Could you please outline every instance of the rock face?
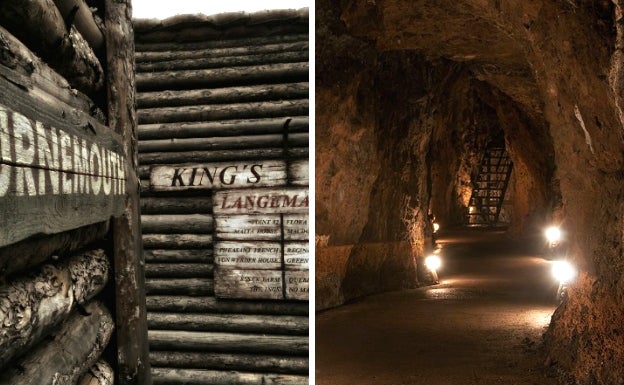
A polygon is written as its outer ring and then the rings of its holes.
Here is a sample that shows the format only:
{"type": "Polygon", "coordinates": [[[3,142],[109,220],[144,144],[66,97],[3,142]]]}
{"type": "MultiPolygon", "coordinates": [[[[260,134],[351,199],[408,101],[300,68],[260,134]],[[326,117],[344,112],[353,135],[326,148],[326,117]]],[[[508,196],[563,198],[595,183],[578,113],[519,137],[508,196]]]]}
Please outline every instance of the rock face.
{"type": "Polygon", "coordinates": [[[317,1],[316,177],[317,195],[317,308],[327,308],[365,294],[417,285],[417,263],[426,251],[428,231],[426,215],[430,209],[443,224],[461,224],[470,190],[470,178],[488,141],[503,139],[515,165],[510,192],[511,236],[525,236],[537,231],[553,218],[561,222],[570,240],[569,258],[580,268],[580,279],[570,290],[568,300],[556,312],[546,338],[552,362],[556,362],[579,384],[623,384],[624,334],[620,328],[624,313],[624,293],[622,243],[624,236],[624,139],[622,27],[620,1],[544,1],[502,2],[498,0],[421,1],[395,0],[322,1],[317,1]]]}

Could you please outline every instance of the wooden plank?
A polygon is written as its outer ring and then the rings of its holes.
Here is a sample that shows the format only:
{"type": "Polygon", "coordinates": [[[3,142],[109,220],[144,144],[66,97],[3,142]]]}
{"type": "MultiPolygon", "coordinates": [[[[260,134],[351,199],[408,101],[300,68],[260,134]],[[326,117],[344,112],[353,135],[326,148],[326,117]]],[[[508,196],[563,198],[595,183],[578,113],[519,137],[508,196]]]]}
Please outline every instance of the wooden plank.
{"type": "MultiPolygon", "coordinates": [[[[238,38],[204,39],[194,42],[164,39],[158,42],[137,42],[136,47],[136,52],[163,51],[173,51],[177,50],[190,51],[213,48],[236,47],[245,47],[249,46],[271,44],[298,41],[309,41],[308,34],[301,34],[289,33],[287,34],[251,37],[246,36],[238,38]]],[[[135,28],[139,29],[145,20],[135,20],[135,28]]],[[[144,33],[137,34],[137,40],[140,40],[144,33]]]]}
{"type": "MultiPolygon", "coordinates": [[[[214,137],[237,136],[283,133],[283,129],[285,118],[240,119],[204,122],[188,122],[143,124],[138,126],[139,139],[143,140],[156,139],[189,138],[214,137]]],[[[309,116],[293,116],[288,128],[289,133],[296,132],[309,132],[309,116]]]]}
{"type": "Polygon", "coordinates": [[[287,52],[265,53],[241,56],[212,57],[208,57],[189,59],[180,59],[152,62],[147,62],[137,63],[137,72],[162,71],[193,69],[218,68],[264,64],[279,63],[289,63],[307,61],[309,60],[309,51],[285,51],[287,52]]]}
{"type": "Polygon", "coordinates": [[[298,271],[286,271],[285,274],[286,290],[285,294],[287,299],[294,300],[302,300],[306,301],[309,300],[309,272],[306,270],[302,270],[298,271]]]}
{"type": "Polygon", "coordinates": [[[252,149],[282,146],[286,144],[290,147],[305,146],[309,146],[309,133],[304,132],[289,134],[285,141],[283,133],[278,134],[239,136],[212,137],[210,138],[173,138],[154,140],[143,140],[139,145],[139,153],[160,152],[171,152],[194,151],[225,149],[252,149]]]}
{"type": "Polygon", "coordinates": [[[295,186],[309,186],[309,162],[306,158],[305,160],[298,160],[294,161],[289,164],[288,174],[289,178],[289,183],[295,186]]]}
{"type": "Polygon", "coordinates": [[[150,354],[150,360],[153,367],[157,367],[207,369],[214,369],[222,371],[256,371],[276,373],[295,374],[307,374],[309,369],[309,362],[307,357],[298,357],[278,355],[245,354],[237,353],[186,352],[175,351],[152,351],[150,354]]]}
{"type": "Polygon", "coordinates": [[[8,245],[38,233],[53,234],[105,220],[122,213],[126,184],[126,171],[121,138],[90,116],[59,101],[52,103],[42,103],[16,85],[0,77],[0,189],[0,228],[6,229],[0,233],[0,246],[8,245]]]}
{"type": "Polygon", "coordinates": [[[214,269],[213,264],[199,263],[146,263],[145,270],[145,274],[147,278],[212,278],[214,269]]]}
{"type": "Polygon", "coordinates": [[[280,186],[286,184],[286,165],[284,161],[278,160],[258,160],[254,161],[229,162],[202,164],[185,164],[169,166],[152,166],[149,185],[156,191],[165,191],[199,189],[208,190],[222,188],[244,188],[257,187],[280,186]]]}
{"type": "Polygon", "coordinates": [[[234,298],[257,299],[283,299],[282,271],[278,270],[242,270],[218,268],[215,273],[215,282],[216,280],[215,295],[218,298],[234,298]]]}
{"type": "Polygon", "coordinates": [[[308,82],[297,82],[299,83],[274,84],[247,86],[210,89],[178,90],[169,90],[154,92],[144,92],[137,95],[138,108],[183,106],[194,105],[224,103],[236,103],[256,101],[275,100],[303,98],[308,97],[309,89],[308,82]]]}
{"type": "Polygon", "coordinates": [[[151,312],[148,315],[148,325],[151,330],[173,330],[230,332],[245,333],[277,334],[286,335],[307,335],[309,330],[309,319],[305,316],[277,315],[220,314],[190,313],[173,313],[151,312]]]}
{"type": "Polygon", "coordinates": [[[309,106],[309,102],[307,98],[304,99],[279,100],[256,102],[221,104],[195,104],[187,106],[159,107],[138,110],[139,121],[141,124],[158,123],[167,123],[197,121],[205,121],[226,120],[250,118],[266,118],[281,117],[293,115],[302,115],[308,113],[309,106]]]}
{"type": "Polygon", "coordinates": [[[105,18],[105,41],[106,47],[108,116],[110,127],[123,137],[124,148],[128,164],[128,192],[122,217],[113,221],[113,243],[115,274],[116,335],[117,348],[116,383],[120,385],[148,385],[152,383],[149,361],[145,299],[146,291],[144,268],[144,261],[141,242],[139,191],[137,141],[137,127],[134,66],[134,32],[131,18],[132,10],[131,0],[104,0],[105,18]]]}
{"type": "Polygon", "coordinates": [[[216,297],[200,296],[166,295],[151,295],[146,298],[148,311],[187,312],[201,312],[253,314],[298,315],[307,316],[309,313],[309,305],[300,302],[270,301],[259,301],[231,300],[225,301],[214,298],[216,297]]]}
{"type": "Polygon", "coordinates": [[[286,270],[303,270],[301,269],[309,270],[309,242],[284,242],[284,262],[286,270]]]}
{"type": "Polygon", "coordinates": [[[268,188],[260,188],[256,189],[236,190],[227,190],[217,191],[213,197],[213,211],[215,215],[252,214],[272,214],[276,213],[295,214],[308,214],[309,210],[309,192],[307,188],[284,188],[280,189],[268,188]]]}
{"type": "Polygon", "coordinates": [[[309,41],[305,40],[292,42],[267,44],[262,45],[219,48],[186,50],[164,51],[141,51],[136,53],[136,59],[137,63],[144,62],[154,62],[181,59],[199,59],[209,57],[223,57],[242,56],[266,53],[288,52],[297,51],[308,51],[309,41]]]}
{"type": "Polygon", "coordinates": [[[309,240],[309,214],[284,214],[283,218],[284,236],[284,240],[288,241],[297,240],[309,240]]]}
{"type": "Polygon", "coordinates": [[[142,197],[140,202],[141,204],[141,214],[207,214],[212,213],[212,201],[211,197],[183,197],[177,196],[175,197],[142,197]]]}
{"type": "Polygon", "coordinates": [[[279,214],[268,214],[264,215],[220,215],[215,217],[215,238],[221,240],[272,240],[277,241],[281,240],[281,218],[279,214]]]}
{"type": "Polygon", "coordinates": [[[282,264],[282,246],[280,242],[265,242],[267,241],[246,242],[220,241],[215,243],[214,249],[215,257],[215,263],[219,268],[230,269],[239,269],[256,271],[259,270],[277,270],[281,268],[282,264]]]}
{"type": "Polygon", "coordinates": [[[201,88],[208,87],[216,87],[239,84],[239,85],[256,84],[264,82],[273,82],[278,79],[283,82],[307,81],[309,74],[309,66],[307,61],[297,63],[289,63],[223,68],[195,70],[169,71],[150,73],[140,73],[136,74],[137,86],[140,91],[152,90],[201,88]]]}
{"type": "Polygon", "coordinates": [[[143,242],[143,246],[146,248],[171,249],[186,249],[207,248],[212,247],[212,243],[213,239],[212,235],[202,234],[146,234],[142,236],[143,242]]]}
{"type": "Polygon", "coordinates": [[[194,262],[213,263],[213,248],[207,249],[196,249],[176,250],[160,249],[144,250],[145,261],[153,263],[163,262],[174,263],[185,263],[194,262]]]}
{"type": "Polygon", "coordinates": [[[147,278],[145,281],[145,290],[148,295],[157,294],[164,294],[173,295],[177,294],[182,295],[214,295],[214,282],[212,279],[202,278],[147,278]]]}
{"type": "Polygon", "coordinates": [[[179,215],[141,215],[141,223],[143,234],[153,233],[166,234],[178,233],[189,234],[199,234],[212,233],[213,229],[213,219],[212,215],[199,214],[179,215]]]}
{"type": "Polygon", "coordinates": [[[188,369],[160,368],[154,368],[153,373],[154,381],[154,385],[230,385],[234,384],[241,385],[264,385],[268,384],[291,385],[309,385],[309,378],[304,375],[272,374],[262,373],[252,373],[232,371],[228,372],[216,370],[188,369]]]}
{"type": "Polygon", "coordinates": [[[243,350],[248,353],[270,353],[290,355],[308,355],[308,336],[289,336],[273,335],[226,333],[191,331],[149,330],[150,349],[154,350],[209,351],[234,352],[243,350]]]}
{"type": "MultiPolygon", "coordinates": [[[[162,152],[148,153],[144,153],[140,154],[140,161],[142,165],[155,164],[162,164],[167,163],[172,164],[178,164],[188,162],[238,161],[242,160],[273,159],[285,156],[283,148],[262,148],[260,149],[241,149],[229,150],[207,151],[162,152]]],[[[291,149],[293,156],[308,156],[308,150],[303,151],[295,151],[295,149],[291,149]]]]}

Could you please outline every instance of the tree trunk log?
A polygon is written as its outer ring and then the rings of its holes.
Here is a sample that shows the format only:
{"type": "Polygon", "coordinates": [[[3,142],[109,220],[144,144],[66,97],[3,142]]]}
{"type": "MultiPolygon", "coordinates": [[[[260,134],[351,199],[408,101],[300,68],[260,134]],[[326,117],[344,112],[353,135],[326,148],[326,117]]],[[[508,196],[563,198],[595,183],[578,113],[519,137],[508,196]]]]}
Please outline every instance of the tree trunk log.
{"type": "MultiPolygon", "coordinates": [[[[226,161],[235,160],[239,161],[244,160],[254,160],[273,159],[283,157],[285,151],[281,148],[265,148],[261,149],[249,149],[229,150],[207,151],[171,152],[163,152],[145,153],[141,154],[140,159],[141,164],[145,165],[152,164],[163,164],[180,163],[197,162],[226,161]]],[[[149,186],[149,180],[146,185],[149,186]]],[[[307,158],[307,151],[305,155],[307,158]]]]}
{"type": "Polygon", "coordinates": [[[224,57],[231,57],[273,53],[309,51],[309,44],[308,39],[301,41],[251,46],[244,46],[208,49],[179,50],[169,51],[142,51],[136,52],[136,63],[165,61],[185,59],[194,59],[224,57]]]}
{"type": "MultiPolygon", "coordinates": [[[[264,134],[282,133],[284,124],[285,118],[268,118],[266,119],[257,119],[235,120],[208,122],[189,122],[158,124],[151,124],[139,125],[139,136],[140,140],[157,139],[186,138],[193,138],[223,136],[259,135],[264,134]]],[[[293,116],[288,128],[289,132],[309,132],[309,118],[306,116],[293,116]]]]}
{"type": "Polygon", "coordinates": [[[143,237],[143,244],[145,248],[156,248],[179,249],[207,248],[212,247],[213,241],[212,235],[188,234],[145,234],[143,237]]]}
{"type": "Polygon", "coordinates": [[[108,280],[109,262],[103,250],[95,250],[71,257],[67,260],[55,265],[44,265],[38,274],[17,279],[0,289],[0,325],[2,325],[0,336],[0,367],[6,365],[10,360],[26,351],[44,337],[70,313],[75,303],[83,304],[102,290],[108,280]]]}
{"type": "Polygon", "coordinates": [[[0,64],[14,71],[13,73],[0,66],[0,74],[28,89],[30,93],[39,99],[45,100],[52,97],[72,107],[98,118],[100,121],[104,121],[103,113],[95,107],[93,101],[79,91],[73,90],[67,80],[53,70],[36,55],[32,52],[8,31],[0,26],[0,64]]]}
{"type": "Polygon", "coordinates": [[[0,249],[0,278],[13,273],[32,268],[46,261],[53,255],[57,255],[64,256],[74,252],[99,239],[101,239],[109,232],[109,222],[102,222],[97,224],[85,226],[74,230],[57,234],[28,239],[19,242],[0,249]]]}
{"type": "Polygon", "coordinates": [[[284,336],[253,334],[245,334],[210,332],[180,331],[171,331],[151,330],[148,332],[151,350],[213,351],[224,352],[235,352],[243,350],[247,353],[277,354],[292,355],[308,355],[308,336],[284,336]]]}
{"type": "Polygon", "coordinates": [[[287,100],[260,102],[206,105],[199,105],[142,109],[138,111],[139,122],[142,124],[159,123],[167,123],[201,121],[232,120],[234,119],[287,117],[307,114],[309,107],[308,99],[301,99],[287,100]]]}
{"type": "Polygon", "coordinates": [[[9,368],[3,369],[0,379],[0,385],[18,384],[23,385],[74,385],[80,376],[88,370],[97,360],[107,345],[114,328],[112,317],[104,305],[98,302],[92,302],[85,307],[85,315],[75,311],[68,320],[62,324],[51,340],[46,340],[9,368]]]}
{"type": "Polygon", "coordinates": [[[104,41],[104,37],[94,18],[93,14],[84,0],[54,0],[64,19],[68,20],[69,15],[76,9],[77,9],[73,17],[73,24],[80,33],[89,44],[94,51],[98,51],[103,45],[104,41]]]}
{"type": "MultiPolygon", "coordinates": [[[[177,39],[165,40],[155,43],[136,43],[136,52],[163,51],[187,51],[202,50],[214,48],[241,47],[281,43],[286,43],[300,41],[309,41],[309,34],[288,34],[286,35],[272,35],[268,37],[263,36],[257,37],[248,37],[224,39],[204,39],[194,42],[179,42],[177,39]]],[[[140,25],[141,21],[135,21],[135,25],[140,25]]]]}
{"type": "Polygon", "coordinates": [[[201,234],[212,233],[214,227],[214,223],[212,215],[193,214],[189,215],[141,215],[142,230],[144,234],[149,233],[168,234],[172,233],[195,234],[201,234]]]}
{"type": "Polygon", "coordinates": [[[89,95],[93,94],[102,88],[104,80],[103,69],[93,51],[77,30],[73,26],[68,30],[60,12],[52,0],[32,0],[28,1],[14,0],[0,1],[0,22],[20,40],[34,51],[53,68],[67,79],[73,87],[89,95]]]}
{"type": "Polygon", "coordinates": [[[134,33],[132,23],[131,0],[105,0],[105,32],[107,67],[108,71],[107,86],[109,126],[123,137],[127,162],[127,185],[126,206],[122,217],[113,219],[113,246],[116,288],[115,292],[117,328],[117,379],[119,385],[152,385],[148,354],[145,294],[144,261],[142,251],[139,196],[140,187],[137,172],[138,163],[137,140],[137,128],[134,67],[134,33]]]}
{"type": "Polygon", "coordinates": [[[210,249],[199,249],[195,250],[191,249],[185,250],[162,250],[156,249],[144,251],[146,262],[153,263],[163,262],[174,263],[190,263],[194,262],[213,263],[213,251],[211,247],[210,249]]]}
{"type": "Polygon", "coordinates": [[[195,89],[204,87],[232,85],[238,84],[243,85],[264,82],[271,82],[275,83],[278,78],[280,82],[307,81],[309,68],[307,62],[297,63],[275,64],[199,70],[172,71],[151,73],[140,73],[136,75],[137,87],[140,91],[174,89],[195,89]]]}
{"type": "MultiPolygon", "coordinates": [[[[192,263],[146,263],[145,273],[147,278],[204,278],[213,277],[214,273],[214,267],[212,264],[192,263]]],[[[148,321],[149,319],[149,313],[148,315],[148,321]]]]}
{"type": "Polygon", "coordinates": [[[309,304],[301,302],[269,301],[252,301],[218,300],[213,297],[198,297],[167,295],[162,295],[158,296],[154,295],[147,298],[147,307],[149,311],[178,312],[205,312],[228,313],[259,314],[296,315],[309,315],[309,304]]]}
{"type": "MultiPolygon", "coordinates": [[[[267,135],[244,136],[232,137],[194,138],[144,140],[139,143],[139,153],[159,152],[206,151],[224,149],[228,150],[237,149],[255,149],[269,147],[277,147],[284,146],[284,135],[279,134],[267,135]]],[[[290,147],[305,146],[309,146],[309,137],[308,133],[296,133],[288,135],[287,145],[290,147]]]]}
{"type": "Polygon", "coordinates": [[[115,375],[113,369],[107,362],[100,359],[79,379],[77,385],[114,385],[114,377],[115,375]]]}
{"type": "Polygon", "coordinates": [[[150,361],[153,367],[168,367],[202,369],[213,369],[225,371],[239,371],[252,372],[256,371],[292,374],[307,374],[309,369],[309,362],[307,357],[278,356],[268,355],[238,354],[218,353],[167,351],[154,351],[150,353],[150,361]]]}
{"type": "Polygon", "coordinates": [[[178,59],[162,61],[137,63],[137,72],[151,72],[181,70],[217,68],[269,64],[302,62],[308,61],[309,57],[308,50],[303,51],[296,51],[272,53],[267,53],[243,56],[209,57],[186,59],[178,59]]]}
{"type": "Polygon", "coordinates": [[[212,199],[209,197],[186,197],[164,198],[148,198],[141,198],[141,213],[146,214],[208,214],[212,213],[212,199]]]}
{"type": "Polygon", "coordinates": [[[138,108],[164,107],[198,105],[205,104],[228,103],[236,103],[269,100],[279,100],[299,98],[307,98],[309,90],[307,81],[298,83],[278,84],[210,89],[173,91],[169,90],[163,91],[141,93],[137,97],[138,108]]]}
{"type": "Polygon", "coordinates": [[[309,385],[309,378],[305,376],[273,374],[247,373],[218,371],[214,371],[197,369],[185,369],[155,368],[153,372],[154,380],[155,385],[309,385]]]}
{"type": "Polygon", "coordinates": [[[309,320],[308,316],[272,315],[217,314],[177,313],[160,313],[150,312],[148,315],[148,325],[151,330],[171,330],[204,331],[241,333],[275,334],[290,335],[308,335],[309,328],[308,326],[309,320]]]}
{"type": "Polygon", "coordinates": [[[167,279],[159,278],[149,278],[145,280],[146,293],[151,296],[152,295],[162,294],[175,295],[175,294],[182,295],[200,296],[203,295],[214,295],[214,280],[206,278],[167,279]]]}

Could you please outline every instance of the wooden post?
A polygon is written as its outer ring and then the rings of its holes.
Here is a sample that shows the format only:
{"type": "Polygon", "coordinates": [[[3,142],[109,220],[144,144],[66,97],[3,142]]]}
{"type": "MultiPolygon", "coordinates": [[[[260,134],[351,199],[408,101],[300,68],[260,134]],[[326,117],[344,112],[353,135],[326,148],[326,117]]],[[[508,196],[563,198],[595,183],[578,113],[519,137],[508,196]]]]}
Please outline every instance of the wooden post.
{"type": "Polygon", "coordinates": [[[124,215],[113,220],[114,262],[116,289],[117,346],[118,360],[117,383],[123,385],[151,385],[151,379],[148,352],[144,273],[139,208],[138,155],[137,150],[137,129],[135,103],[134,57],[134,35],[131,20],[131,0],[105,0],[106,47],[107,55],[108,81],[107,85],[109,126],[123,137],[127,161],[127,197],[124,215]]]}

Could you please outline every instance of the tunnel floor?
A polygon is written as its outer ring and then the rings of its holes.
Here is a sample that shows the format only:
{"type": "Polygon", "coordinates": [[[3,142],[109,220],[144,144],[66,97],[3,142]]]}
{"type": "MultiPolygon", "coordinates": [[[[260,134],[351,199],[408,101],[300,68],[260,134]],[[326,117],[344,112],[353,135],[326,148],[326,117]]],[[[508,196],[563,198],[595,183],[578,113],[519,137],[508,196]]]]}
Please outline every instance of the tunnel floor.
{"type": "Polygon", "coordinates": [[[442,235],[438,241],[443,262],[440,272],[440,284],[416,289],[385,293],[364,298],[344,306],[319,313],[316,317],[316,385],[358,384],[412,384],[447,385],[518,384],[557,384],[553,370],[544,366],[544,357],[540,350],[542,336],[555,308],[556,287],[550,275],[550,263],[539,255],[538,248],[527,242],[513,242],[506,239],[503,232],[471,229],[453,231],[442,235]]]}

